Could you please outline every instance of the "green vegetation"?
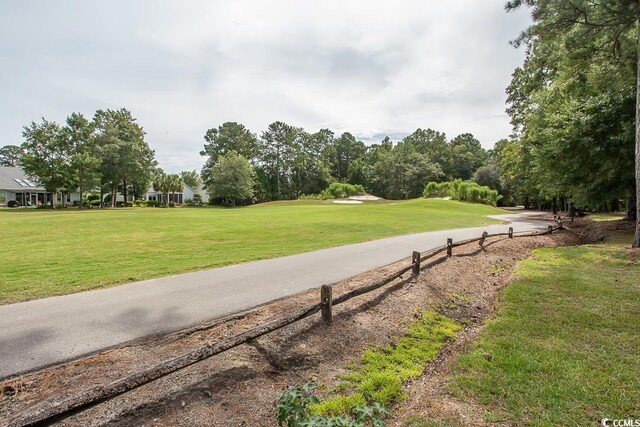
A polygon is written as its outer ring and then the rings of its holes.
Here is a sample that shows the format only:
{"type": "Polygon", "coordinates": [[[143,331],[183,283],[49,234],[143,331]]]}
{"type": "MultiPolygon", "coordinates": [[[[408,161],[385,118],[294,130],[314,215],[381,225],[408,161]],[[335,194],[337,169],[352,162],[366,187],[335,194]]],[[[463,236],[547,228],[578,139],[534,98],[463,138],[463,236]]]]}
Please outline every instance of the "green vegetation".
{"type": "Polygon", "coordinates": [[[279,400],[277,407],[277,417],[279,427],[362,427],[366,426],[381,427],[385,425],[383,419],[388,413],[388,409],[382,405],[375,403],[370,406],[361,405],[354,407],[348,416],[334,416],[326,417],[311,413],[311,406],[318,403],[317,397],[311,393],[315,390],[315,385],[308,383],[301,386],[295,387],[282,395],[279,400]]]}
{"type": "Polygon", "coordinates": [[[455,200],[471,202],[472,203],[480,203],[495,206],[500,198],[498,192],[485,186],[481,186],[474,182],[466,182],[459,179],[456,179],[451,181],[438,183],[436,182],[429,182],[425,187],[423,193],[423,197],[450,197],[455,200]]]}
{"type": "Polygon", "coordinates": [[[324,200],[331,199],[337,199],[344,198],[357,195],[362,195],[366,193],[365,189],[360,185],[354,185],[343,183],[335,182],[330,184],[327,188],[320,193],[320,198],[324,200]]]}
{"type": "MultiPolygon", "coordinates": [[[[640,100],[637,96],[639,31],[640,3],[633,1],[513,0],[506,3],[507,11],[528,7],[533,21],[514,42],[515,46],[527,47],[523,65],[516,69],[507,91],[508,110],[514,130],[514,140],[497,143],[493,151],[502,170],[501,181],[521,204],[550,206],[573,200],[578,208],[594,211],[613,211],[626,210],[628,219],[636,220],[636,207],[640,207],[640,143],[638,139],[640,122],[635,119],[640,106],[640,100]]],[[[633,247],[640,247],[640,218],[637,218],[633,247]]]]}
{"type": "Polygon", "coordinates": [[[4,244],[0,246],[0,257],[3,261],[3,273],[0,277],[0,302],[4,303],[75,292],[161,276],[287,255],[345,244],[410,233],[496,223],[485,215],[503,213],[497,209],[486,206],[447,201],[418,199],[399,203],[377,202],[354,205],[344,205],[312,200],[270,203],[239,209],[212,208],[75,210],[47,211],[22,209],[0,210],[0,228],[6,232],[4,244]]]}
{"type": "Polygon", "coordinates": [[[312,132],[279,121],[272,123],[259,135],[253,133],[240,123],[228,122],[208,130],[205,135],[205,146],[201,154],[207,158],[202,173],[205,183],[211,178],[211,169],[223,154],[234,151],[246,158],[253,166],[256,173],[255,197],[257,201],[296,199],[303,195],[318,195],[331,184],[335,182],[362,186],[366,192],[388,199],[409,199],[419,197],[426,183],[432,180],[460,178],[467,180],[472,178],[477,169],[488,160],[489,154],[471,134],[464,133],[448,141],[444,133],[428,129],[420,129],[399,141],[393,142],[387,136],[378,144],[366,145],[347,132],[337,135],[327,128],[312,132]]]}
{"type": "Polygon", "coordinates": [[[322,415],[336,416],[349,414],[358,406],[375,403],[387,406],[402,399],[402,383],[421,376],[428,362],[434,360],[446,341],[452,339],[461,327],[448,319],[435,313],[426,312],[408,327],[406,334],[394,345],[367,351],[362,357],[360,363],[351,368],[351,373],[342,377],[342,382],[337,388],[342,393],[312,407],[313,412],[322,415]]]}
{"type": "Polygon", "coordinates": [[[236,206],[236,203],[248,200],[250,201],[254,194],[255,172],[247,160],[235,151],[230,151],[218,157],[218,161],[212,166],[209,174],[210,178],[206,182],[209,193],[213,197],[222,199],[225,205],[236,206]]]}
{"type": "Polygon", "coordinates": [[[517,272],[519,280],[506,289],[503,305],[495,319],[490,322],[472,351],[460,357],[451,387],[452,392],[463,399],[469,398],[485,407],[490,420],[516,425],[592,425],[604,418],[617,419],[638,418],[640,395],[640,336],[638,332],[638,302],[640,298],[640,267],[638,253],[615,244],[535,250],[535,259],[523,262],[517,272]]]}
{"type": "Polygon", "coordinates": [[[624,218],[622,215],[613,215],[609,214],[607,215],[589,215],[589,219],[590,219],[597,222],[604,221],[611,221],[620,220],[624,218]]]}

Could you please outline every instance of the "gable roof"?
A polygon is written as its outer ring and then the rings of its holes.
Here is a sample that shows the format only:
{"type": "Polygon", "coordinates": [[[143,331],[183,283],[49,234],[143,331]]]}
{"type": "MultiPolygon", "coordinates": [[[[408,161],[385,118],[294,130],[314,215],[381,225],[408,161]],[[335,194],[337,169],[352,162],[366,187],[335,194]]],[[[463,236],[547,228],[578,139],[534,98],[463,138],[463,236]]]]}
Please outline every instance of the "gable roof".
{"type": "Polygon", "coordinates": [[[22,168],[18,167],[10,167],[2,166],[0,169],[0,190],[23,191],[34,191],[45,192],[44,188],[38,183],[24,172],[22,168]]]}

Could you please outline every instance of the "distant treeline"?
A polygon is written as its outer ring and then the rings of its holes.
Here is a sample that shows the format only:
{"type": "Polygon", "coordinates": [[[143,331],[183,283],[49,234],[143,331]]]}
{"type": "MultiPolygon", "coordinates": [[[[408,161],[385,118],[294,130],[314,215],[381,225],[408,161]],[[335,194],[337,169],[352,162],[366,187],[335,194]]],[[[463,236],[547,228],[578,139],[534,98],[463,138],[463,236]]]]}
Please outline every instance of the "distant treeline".
{"type": "Polygon", "coordinates": [[[445,134],[431,129],[419,129],[396,143],[387,138],[368,146],[347,132],[337,136],[327,128],[312,133],[282,122],[274,122],[258,136],[239,123],[228,122],[206,131],[204,149],[199,153],[207,159],[199,177],[195,171],[185,171],[180,174],[168,175],[158,168],[154,153],[145,140],[145,132],[127,109],[116,110],[98,110],[91,120],[78,113],[71,114],[63,125],[43,119],[24,127],[22,146],[7,146],[0,149],[0,165],[20,165],[50,192],[97,192],[111,195],[111,203],[115,204],[116,192],[137,199],[143,196],[151,185],[164,193],[179,192],[184,182],[194,187],[202,181],[214,201],[232,205],[315,196],[322,198],[347,196],[365,192],[388,199],[404,199],[421,197],[427,183],[454,180],[473,181],[499,191],[501,173],[494,160],[495,154],[484,149],[473,135],[465,133],[448,140],[445,134]]]}
{"type": "Polygon", "coordinates": [[[493,166],[491,153],[483,148],[478,140],[468,133],[462,134],[448,141],[444,133],[428,129],[419,129],[410,135],[395,143],[388,138],[368,146],[348,132],[337,136],[326,128],[313,133],[282,122],[274,122],[258,136],[239,123],[227,122],[206,132],[204,150],[200,153],[207,158],[202,174],[205,184],[214,181],[212,174],[221,156],[233,152],[246,159],[255,172],[255,187],[254,198],[258,201],[293,199],[306,195],[321,194],[332,182],[341,182],[361,186],[366,192],[389,199],[403,199],[421,197],[426,184],[431,181],[446,181],[456,178],[467,180],[477,177],[482,185],[499,186],[499,171],[493,166]]]}

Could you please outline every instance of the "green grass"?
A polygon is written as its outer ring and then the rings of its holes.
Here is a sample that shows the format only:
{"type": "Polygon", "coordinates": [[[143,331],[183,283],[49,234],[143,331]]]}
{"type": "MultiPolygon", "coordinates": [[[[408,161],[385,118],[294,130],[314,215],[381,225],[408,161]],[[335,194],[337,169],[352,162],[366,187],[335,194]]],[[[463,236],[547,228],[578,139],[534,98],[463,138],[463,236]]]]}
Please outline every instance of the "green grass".
{"type": "Polygon", "coordinates": [[[640,419],[640,262],[640,253],[625,249],[627,245],[613,244],[535,250],[535,259],[524,262],[517,271],[517,281],[506,289],[503,304],[496,318],[488,324],[474,349],[460,357],[450,386],[453,394],[463,399],[471,399],[487,409],[486,417],[516,425],[539,426],[565,425],[570,426],[599,425],[600,419],[640,419]],[[493,358],[484,357],[488,352],[493,358]]]}
{"type": "Polygon", "coordinates": [[[0,303],[7,303],[98,288],[156,277],[287,255],[379,238],[411,233],[496,223],[485,215],[505,212],[492,207],[450,201],[417,199],[412,201],[367,203],[360,205],[341,205],[313,200],[272,203],[237,209],[211,208],[72,210],[49,211],[24,209],[0,210],[0,228],[3,232],[3,242],[0,248],[0,303]]]}
{"type": "Polygon", "coordinates": [[[421,376],[428,362],[434,360],[446,341],[452,339],[461,327],[448,319],[435,313],[425,312],[419,319],[411,323],[405,335],[395,345],[369,350],[363,355],[359,364],[351,367],[351,373],[342,377],[342,381],[337,388],[338,395],[330,398],[314,406],[311,410],[320,415],[347,415],[357,406],[376,402],[387,406],[402,399],[402,383],[421,376]]]}
{"type": "Polygon", "coordinates": [[[620,220],[624,218],[624,215],[609,214],[605,214],[599,215],[593,214],[588,216],[588,218],[592,220],[597,222],[604,221],[611,221],[620,220]]]}

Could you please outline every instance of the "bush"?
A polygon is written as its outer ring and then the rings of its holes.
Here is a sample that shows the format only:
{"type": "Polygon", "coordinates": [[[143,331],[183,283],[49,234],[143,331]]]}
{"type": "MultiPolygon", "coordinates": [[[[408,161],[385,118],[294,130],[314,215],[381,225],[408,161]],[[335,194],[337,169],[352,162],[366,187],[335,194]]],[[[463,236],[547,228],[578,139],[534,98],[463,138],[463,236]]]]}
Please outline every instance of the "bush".
{"type": "Polygon", "coordinates": [[[298,199],[301,200],[321,200],[321,196],[318,194],[301,194],[298,199]]]}
{"type": "Polygon", "coordinates": [[[327,188],[320,193],[320,198],[324,200],[329,199],[335,199],[344,198],[357,195],[362,195],[367,193],[362,185],[354,185],[346,183],[335,182],[330,184],[327,188]]]}
{"type": "Polygon", "coordinates": [[[439,183],[430,182],[424,187],[423,195],[425,198],[442,197],[450,197],[455,200],[464,201],[474,203],[480,203],[495,206],[501,197],[497,191],[485,186],[481,186],[476,183],[463,181],[459,178],[452,181],[439,183]]]}
{"type": "Polygon", "coordinates": [[[312,414],[310,407],[319,403],[318,399],[312,393],[316,387],[312,384],[308,383],[301,386],[293,388],[280,397],[277,407],[277,411],[278,425],[289,427],[309,426],[320,427],[333,427],[337,426],[344,427],[384,426],[383,418],[388,414],[388,409],[383,405],[374,402],[371,406],[359,405],[353,408],[349,417],[345,416],[338,416],[324,417],[316,414],[312,414]]]}

